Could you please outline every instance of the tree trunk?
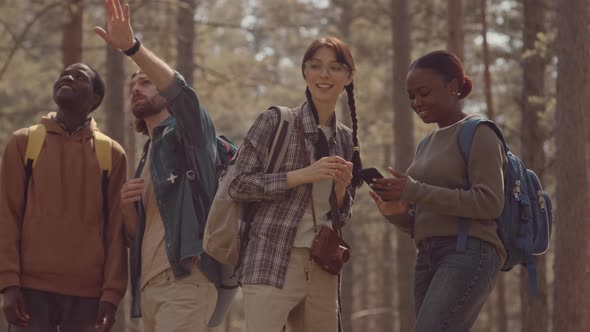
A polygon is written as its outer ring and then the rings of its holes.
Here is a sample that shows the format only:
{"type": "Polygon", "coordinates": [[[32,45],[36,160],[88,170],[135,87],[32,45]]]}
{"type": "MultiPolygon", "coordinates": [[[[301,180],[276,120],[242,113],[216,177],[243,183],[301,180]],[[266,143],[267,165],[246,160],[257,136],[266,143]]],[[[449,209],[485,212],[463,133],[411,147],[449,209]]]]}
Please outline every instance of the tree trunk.
{"type": "MultiPolygon", "coordinates": [[[[495,121],[495,114],[493,102],[492,85],[492,80],[490,70],[490,55],[487,37],[488,28],[487,19],[487,0],[480,0],[480,17],[482,29],[482,56],[484,64],[484,91],[486,103],[486,115],[488,119],[495,121]]],[[[492,331],[496,321],[500,322],[498,328],[504,332],[507,330],[506,322],[507,316],[504,292],[504,282],[503,275],[500,273],[497,278],[498,282],[494,291],[486,304],[487,314],[487,331],[492,331]],[[496,315],[499,319],[496,320],[496,315]]]]}
{"type": "MultiPolygon", "coordinates": [[[[342,272],[341,287],[342,326],[344,332],[350,332],[354,330],[353,327],[352,315],[355,309],[353,298],[353,294],[355,282],[354,277],[355,273],[354,271],[355,265],[359,264],[362,259],[354,259],[345,265],[342,272]]],[[[349,43],[350,35],[350,27],[352,23],[353,15],[352,1],[344,0],[346,1],[334,1],[334,6],[341,8],[341,14],[337,25],[340,32],[345,43],[349,43]]],[[[337,119],[350,128],[352,128],[352,121],[348,104],[348,96],[344,92],[339,100],[340,106],[340,113],[337,119]]],[[[351,224],[343,228],[343,234],[344,238],[355,252],[360,253],[356,245],[356,238],[353,229],[357,224],[355,220],[355,216],[353,213],[353,220],[351,220],[351,224]]],[[[355,255],[358,258],[363,256],[355,255]]]]}
{"type": "MultiPolygon", "coordinates": [[[[542,50],[536,49],[535,44],[537,40],[537,35],[545,32],[545,16],[543,0],[524,0],[523,58],[523,83],[521,123],[521,141],[523,162],[538,175],[542,183],[544,182],[545,156],[543,148],[546,136],[539,124],[539,119],[545,109],[545,73],[546,61],[542,50]]],[[[528,293],[528,277],[525,269],[521,269],[521,292],[522,332],[531,331],[548,332],[548,326],[547,288],[546,267],[546,255],[536,257],[538,278],[540,294],[533,296],[528,293]]]]}
{"type": "Polygon", "coordinates": [[[497,278],[496,287],[497,295],[498,299],[497,302],[497,306],[498,306],[496,311],[497,315],[497,320],[495,321],[497,324],[497,332],[508,332],[508,321],[507,304],[505,296],[506,294],[506,289],[505,282],[506,274],[500,273],[497,278]]]}
{"type": "MultiPolygon", "coordinates": [[[[411,163],[415,154],[413,113],[409,111],[410,108],[406,92],[406,85],[405,80],[410,63],[411,42],[410,35],[410,21],[409,0],[391,0],[391,13],[393,56],[393,92],[394,123],[393,123],[395,159],[395,167],[398,171],[405,172],[411,163]]],[[[400,314],[400,331],[412,331],[415,319],[415,314],[413,298],[413,269],[415,262],[416,251],[414,243],[407,235],[397,232],[397,276],[396,280],[398,297],[398,306],[400,314]]]]}
{"type": "Polygon", "coordinates": [[[463,0],[448,0],[448,34],[447,47],[448,51],[453,53],[461,60],[463,60],[464,54],[464,29],[463,25],[464,17],[464,11],[463,0]]]}
{"type": "Polygon", "coordinates": [[[82,42],[83,24],[84,0],[65,0],[64,7],[62,45],[62,61],[64,68],[72,64],[77,63],[82,61],[82,42]]]}
{"type": "MultiPolygon", "coordinates": [[[[380,306],[382,309],[377,316],[378,320],[378,331],[395,331],[397,323],[394,320],[394,314],[393,310],[395,306],[394,300],[395,287],[395,276],[394,274],[395,270],[394,266],[395,262],[391,257],[394,255],[394,247],[392,242],[393,238],[393,228],[389,225],[384,225],[386,229],[382,232],[381,247],[382,248],[381,261],[378,263],[381,267],[380,272],[380,277],[381,291],[377,293],[381,299],[380,306]]],[[[391,145],[386,148],[391,149],[391,145]]]]}
{"type": "MultiPolygon", "coordinates": [[[[354,263],[362,260],[359,255],[354,255],[360,259],[352,259],[349,263],[345,264],[341,276],[341,300],[340,304],[342,312],[342,326],[344,332],[349,332],[353,331],[352,319],[353,305],[354,298],[353,297],[353,287],[355,283],[354,276],[354,263]]],[[[350,224],[346,227],[344,227],[343,232],[344,239],[350,244],[352,249],[355,253],[360,254],[357,248],[350,243],[354,243],[354,233],[350,224]]]]}
{"type": "MultiPolygon", "coordinates": [[[[338,28],[345,43],[349,43],[351,35],[351,26],[353,22],[353,2],[349,0],[333,0],[334,5],[340,8],[341,13],[338,24],[338,28]]],[[[349,127],[352,127],[352,121],[348,104],[348,100],[345,92],[340,99],[340,103],[341,115],[339,118],[340,121],[349,127]]]]}
{"type": "Polygon", "coordinates": [[[103,103],[106,116],[106,123],[102,127],[105,133],[123,146],[125,146],[125,125],[126,121],[125,104],[128,100],[125,95],[125,82],[129,79],[125,76],[124,55],[119,51],[106,46],[106,67],[105,84],[108,88],[106,91],[103,103]]]}
{"type": "MultiPolygon", "coordinates": [[[[105,85],[107,88],[103,102],[103,107],[105,114],[105,119],[104,124],[99,124],[99,128],[104,131],[107,135],[125,147],[125,125],[126,121],[125,107],[125,103],[128,99],[125,98],[125,83],[127,79],[125,76],[124,55],[119,51],[106,46],[106,66],[105,85]]],[[[125,305],[120,305],[117,313],[116,322],[112,330],[114,332],[124,332],[128,316],[125,305]]]]}
{"type": "Polygon", "coordinates": [[[553,331],[586,331],[590,325],[590,248],[588,238],[590,231],[590,181],[589,176],[590,164],[588,154],[589,149],[587,121],[590,104],[590,72],[588,56],[590,50],[588,28],[588,0],[558,0],[556,6],[558,13],[558,36],[557,40],[558,64],[556,118],[557,164],[557,229],[555,271],[555,293],[553,331]]]}
{"type": "Polygon", "coordinates": [[[195,64],[193,47],[196,35],[194,17],[197,5],[197,0],[178,0],[177,21],[177,57],[176,62],[178,72],[183,75],[188,85],[192,86],[194,82],[194,76],[195,64]]]}
{"type": "MultiPolygon", "coordinates": [[[[369,257],[373,257],[369,247],[371,236],[364,231],[360,241],[365,245],[360,248],[361,255],[364,259],[360,259],[361,272],[358,280],[361,280],[360,291],[360,311],[367,311],[371,308],[370,293],[370,271],[371,265],[369,257]]],[[[355,329],[355,331],[370,331],[369,327],[370,325],[370,317],[367,315],[359,315],[358,320],[354,325],[361,328],[355,329]]]]}
{"type": "Polygon", "coordinates": [[[482,48],[484,67],[484,84],[486,104],[486,111],[488,119],[495,121],[495,115],[493,106],[492,93],[492,87],[490,69],[490,58],[487,37],[487,0],[481,0],[481,13],[482,35],[483,39],[482,48]]]}

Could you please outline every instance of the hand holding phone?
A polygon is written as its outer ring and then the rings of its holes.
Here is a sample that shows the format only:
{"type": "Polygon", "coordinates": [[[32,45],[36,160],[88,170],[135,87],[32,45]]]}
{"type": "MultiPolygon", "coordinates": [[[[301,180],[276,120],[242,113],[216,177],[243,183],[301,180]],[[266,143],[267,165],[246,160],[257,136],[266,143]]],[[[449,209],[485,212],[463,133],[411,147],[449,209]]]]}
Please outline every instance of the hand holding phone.
{"type": "Polygon", "coordinates": [[[358,171],[358,174],[364,182],[365,181],[370,187],[373,182],[375,181],[372,181],[377,178],[384,178],[384,177],[376,168],[372,167],[370,168],[365,168],[358,171]]]}

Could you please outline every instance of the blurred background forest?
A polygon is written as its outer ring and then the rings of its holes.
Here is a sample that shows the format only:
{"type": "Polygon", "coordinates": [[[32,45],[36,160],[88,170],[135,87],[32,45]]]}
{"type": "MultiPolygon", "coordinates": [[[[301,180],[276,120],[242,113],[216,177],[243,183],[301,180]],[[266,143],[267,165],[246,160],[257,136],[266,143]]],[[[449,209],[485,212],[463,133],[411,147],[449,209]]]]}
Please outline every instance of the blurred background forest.
{"type": "MultiPolygon", "coordinates": [[[[460,56],[475,88],[464,104],[466,112],[482,114],[499,123],[511,147],[537,173],[554,200],[554,242],[548,254],[537,258],[541,295],[534,297],[527,294],[526,273],[518,267],[500,276],[473,330],[484,332],[527,331],[543,332],[590,331],[590,58],[590,0],[187,0],[131,1],[133,28],[144,44],[178,70],[192,83],[214,120],[218,132],[240,142],[257,114],[271,105],[299,106],[304,100],[304,86],[299,63],[309,43],[318,36],[337,35],[351,46],[357,67],[355,88],[362,158],[366,167],[373,166],[385,171],[388,164],[405,171],[414,155],[417,142],[435,127],[423,125],[410,109],[405,86],[406,72],[412,60],[434,49],[449,49],[460,56]]],[[[91,28],[105,23],[103,0],[0,0],[0,153],[14,130],[39,122],[40,116],[54,109],[51,86],[66,65],[83,60],[97,69],[107,84],[107,93],[102,105],[94,114],[103,130],[126,148],[130,171],[134,169],[144,138],[133,131],[126,83],[136,66],[117,51],[108,50],[91,28]]],[[[345,230],[345,237],[353,246],[353,256],[344,273],[342,288],[345,331],[410,331],[413,323],[412,278],[415,244],[382,219],[363,185],[358,193],[352,221],[345,230]]],[[[211,331],[244,332],[242,302],[239,294],[224,325],[211,331]]],[[[128,319],[128,299],[120,308],[114,332],[141,331],[139,322],[128,319]]],[[[345,94],[339,109],[339,120],[350,123],[345,94]]],[[[0,318],[0,331],[6,331],[5,321],[0,318]]]]}

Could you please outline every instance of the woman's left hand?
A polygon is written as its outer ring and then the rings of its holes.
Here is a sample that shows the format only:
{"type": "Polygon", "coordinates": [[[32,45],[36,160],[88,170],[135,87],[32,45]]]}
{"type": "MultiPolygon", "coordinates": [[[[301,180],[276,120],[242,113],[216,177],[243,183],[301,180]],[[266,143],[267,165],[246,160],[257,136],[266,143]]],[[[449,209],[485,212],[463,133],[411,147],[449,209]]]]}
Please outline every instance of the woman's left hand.
{"type": "Polygon", "coordinates": [[[390,167],[388,169],[393,177],[391,178],[387,178],[375,179],[371,187],[379,196],[383,201],[396,201],[400,200],[406,184],[407,179],[407,175],[401,173],[390,167]]]}

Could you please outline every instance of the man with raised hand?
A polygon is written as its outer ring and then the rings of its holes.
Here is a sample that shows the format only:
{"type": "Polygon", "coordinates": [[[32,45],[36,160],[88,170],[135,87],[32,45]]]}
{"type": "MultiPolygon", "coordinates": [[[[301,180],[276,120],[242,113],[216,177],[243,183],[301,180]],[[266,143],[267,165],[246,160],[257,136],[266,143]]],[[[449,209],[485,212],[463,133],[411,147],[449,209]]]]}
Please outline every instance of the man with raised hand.
{"type": "Polygon", "coordinates": [[[129,5],[122,6],[119,0],[109,0],[105,3],[109,22],[106,30],[96,26],[95,31],[113,48],[121,50],[137,64],[140,70],[133,74],[129,86],[132,112],[136,118],[137,130],[149,137],[136,172],[136,178],[128,181],[122,188],[122,203],[131,210],[135,207],[137,216],[131,248],[132,317],[142,317],[145,331],[206,331],[208,321],[215,306],[217,295],[215,284],[218,280],[219,264],[203,252],[202,237],[208,211],[217,187],[215,168],[216,150],[215,130],[209,115],[202,106],[194,90],[187,85],[183,77],[145,47],[135,37],[131,26],[129,5]],[[191,181],[199,181],[199,193],[194,193],[191,189],[191,181]],[[187,165],[195,163],[197,167],[189,170],[187,165]]]}

